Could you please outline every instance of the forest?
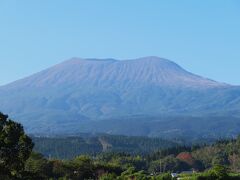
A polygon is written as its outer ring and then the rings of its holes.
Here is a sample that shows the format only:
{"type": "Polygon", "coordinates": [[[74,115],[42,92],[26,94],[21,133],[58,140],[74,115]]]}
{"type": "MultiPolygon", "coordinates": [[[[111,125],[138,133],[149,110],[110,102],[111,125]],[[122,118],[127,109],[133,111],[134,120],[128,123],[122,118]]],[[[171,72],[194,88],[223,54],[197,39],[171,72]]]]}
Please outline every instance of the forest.
{"type": "Polygon", "coordinates": [[[31,137],[35,145],[33,150],[42,154],[46,157],[56,158],[61,159],[70,159],[80,154],[90,155],[90,156],[105,152],[124,152],[133,155],[145,155],[149,153],[157,151],[161,149],[178,146],[178,145],[183,144],[180,140],[166,140],[159,138],[139,137],[116,135],[99,134],[95,135],[70,136],[62,137],[37,137],[33,136],[31,137]]]}
{"type": "MultiPolygon", "coordinates": [[[[138,137],[139,144],[143,144],[143,149],[149,146],[150,151],[136,151],[133,153],[130,152],[131,146],[137,141],[137,137],[129,137],[129,146],[126,150],[119,148],[115,150],[108,149],[108,146],[116,146],[116,142],[123,141],[122,147],[126,142],[128,137],[118,136],[114,137],[102,136],[101,138],[106,137],[104,147],[101,143],[102,139],[97,141],[102,145],[102,150],[96,151],[92,153],[87,153],[87,148],[74,157],[69,159],[61,152],[62,158],[50,157],[39,153],[34,146],[34,141],[39,138],[33,139],[25,133],[22,125],[13,121],[6,115],[0,113],[0,179],[4,179],[45,180],[80,180],[89,179],[112,180],[118,179],[119,180],[137,179],[144,180],[164,180],[173,179],[180,176],[184,179],[240,179],[240,137],[234,139],[220,140],[214,143],[210,144],[192,145],[192,146],[173,143],[162,146],[157,149],[151,147],[157,147],[150,144],[160,144],[159,139],[148,140],[148,138],[138,137]]],[[[86,138],[83,142],[75,137],[71,137],[72,143],[77,142],[76,149],[81,148],[81,143],[86,144],[86,138]]],[[[50,144],[52,139],[50,139],[46,146],[50,144]]],[[[61,148],[60,145],[53,147],[61,148]]],[[[89,143],[93,145],[95,141],[89,143]]],[[[67,138],[66,142],[71,140],[67,138]]],[[[67,144],[71,148],[71,144],[67,144]]]]}

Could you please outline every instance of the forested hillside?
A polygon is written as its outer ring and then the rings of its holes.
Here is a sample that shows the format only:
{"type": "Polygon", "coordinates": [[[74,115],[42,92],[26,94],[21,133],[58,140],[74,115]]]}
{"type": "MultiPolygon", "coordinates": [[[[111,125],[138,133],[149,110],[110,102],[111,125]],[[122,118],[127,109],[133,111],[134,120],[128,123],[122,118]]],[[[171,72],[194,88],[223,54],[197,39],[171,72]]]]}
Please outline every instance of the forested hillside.
{"type": "Polygon", "coordinates": [[[90,155],[94,155],[98,154],[102,152],[123,152],[131,154],[145,154],[156,151],[160,149],[163,149],[176,146],[180,144],[169,140],[165,140],[158,138],[138,137],[134,137],[115,135],[109,135],[103,134],[99,135],[80,137],[32,137],[35,144],[34,150],[41,153],[46,157],[49,157],[63,159],[70,159],[80,154],[90,155]]]}
{"type": "MultiPolygon", "coordinates": [[[[81,180],[85,179],[116,180],[127,180],[131,179],[142,180],[168,180],[172,179],[170,172],[178,173],[177,176],[187,179],[209,180],[216,179],[222,180],[233,179],[240,179],[240,138],[228,140],[221,140],[211,145],[191,146],[183,146],[171,144],[169,145],[166,141],[158,139],[152,139],[141,137],[108,136],[104,135],[90,138],[85,137],[83,138],[70,137],[65,139],[56,140],[57,143],[53,146],[57,149],[64,147],[77,150],[83,147],[83,151],[71,159],[65,160],[49,157],[45,157],[37,151],[37,145],[34,152],[31,138],[25,134],[23,127],[19,124],[11,120],[7,116],[0,113],[0,169],[0,179],[9,180],[15,179],[18,180],[48,180],[52,179],[65,180],[81,180]],[[88,148],[87,143],[94,147],[102,146],[99,151],[84,156],[88,148]],[[142,148],[144,150],[150,150],[140,154],[136,148],[142,148]],[[166,146],[157,147],[161,143],[166,146]],[[188,175],[183,173],[188,171],[188,175]]],[[[51,147],[54,138],[36,138],[35,142],[39,141],[46,148],[51,147]]],[[[67,155],[60,151],[56,151],[56,155],[66,157],[67,155]]],[[[74,150],[73,153],[78,153],[74,150]]]]}
{"type": "Polygon", "coordinates": [[[153,180],[154,179],[159,180],[163,179],[168,180],[172,179],[170,172],[178,173],[178,176],[188,179],[201,179],[205,180],[212,179],[239,179],[240,177],[240,153],[240,138],[235,139],[219,141],[211,145],[193,146],[179,146],[166,148],[155,152],[144,154],[131,154],[124,152],[103,152],[92,155],[79,155],[70,160],[65,160],[49,159],[39,154],[33,153],[27,161],[26,164],[27,171],[35,172],[40,177],[44,179],[52,177],[57,178],[64,177],[67,179],[82,179],[87,178],[107,180],[116,180],[114,179],[122,180],[134,178],[139,179],[153,180]],[[191,174],[180,173],[186,171],[191,174]]]}

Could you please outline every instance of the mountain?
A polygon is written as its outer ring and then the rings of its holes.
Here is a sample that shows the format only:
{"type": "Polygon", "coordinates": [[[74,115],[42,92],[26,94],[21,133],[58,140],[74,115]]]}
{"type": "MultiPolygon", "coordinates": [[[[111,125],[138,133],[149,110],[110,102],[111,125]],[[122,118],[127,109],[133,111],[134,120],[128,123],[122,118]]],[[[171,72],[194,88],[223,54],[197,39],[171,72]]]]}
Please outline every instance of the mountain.
{"type": "MultiPolygon", "coordinates": [[[[87,59],[73,58],[62,63],[28,77],[0,87],[0,110],[23,123],[28,133],[53,134],[64,133],[68,134],[82,132],[104,132],[130,135],[160,135],[163,130],[171,132],[185,132],[186,127],[181,127],[185,123],[178,123],[188,119],[187,123],[192,123],[192,119],[195,119],[196,124],[203,122],[202,118],[206,118],[213,117],[214,121],[213,125],[216,126],[220,119],[227,123],[231,117],[237,124],[240,113],[240,87],[218,82],[195,75],[185,70],[175,63],[171,61],[157,57],[145,57],[140,59],[126,60],[102,59],[87,59]],[[131,125],[139,128],[137,129],[127,127],[131,125]],[[152,125],[154,125],[155,131],[152,130],[152,125]],[[121,124],[125,124],[123,128],[121,124]]],[[[193,126],[192,132],[196,132],[198,127],[193,126]]],[[[232,132],[237,133],[231,128],[229,134],[232,132]]],[[[233,128],[239,128],[235,124],[233,128]]]]}

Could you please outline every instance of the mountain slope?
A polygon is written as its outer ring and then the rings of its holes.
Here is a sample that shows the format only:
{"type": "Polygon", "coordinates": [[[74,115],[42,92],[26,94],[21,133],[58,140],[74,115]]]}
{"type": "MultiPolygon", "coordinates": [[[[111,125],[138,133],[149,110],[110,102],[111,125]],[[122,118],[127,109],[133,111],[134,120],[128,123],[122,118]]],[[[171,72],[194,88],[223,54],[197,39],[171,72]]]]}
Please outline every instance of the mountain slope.
{"type": "Polygon", "coordinates": [[[102,60],[96,59],[82,59],[74,58],[26,78],[14,82],[5,86],[0,87],[0,110],[15,118],[24,124],[30,133],[62,133],[77,132],[84,127],[90,131],[94,131],[88,126],[93,126],[95,120],[112,119],[127,119],[132,116],[147,117],[152,116],[156,117],[161,116],[213,116],[240,115],[240,88],[220,83],[193,74],[186,71],[175,63],[168,60],[156,57],[146,57],[133,60],[122,60],[106,59],[102,60]]]}
{"type": "Polygon", "coordinates": [[[90,83],[96,86],[102,86],[106,85],[111,87],[117,84],[124,84],[124,86],[131,85],[135,83],[139,83],[143,84],[145,83],[160,86],[173,86],[177,87],[181,86],[196,87],[213,87],[226,86],[226,84],[222,84],[214,81],[197,76],[186,71],[176,64],[168,60],[155,57],[146,57],[133,60],[124,60],[122,61],[110,59],[105,59],[101,60],[95,59],[83,59],[73,58],[60,64],[29,77],[13,83],[6,87],[32,87],[55,86],[70,84],[73,85],[77,85],[86,83],[90,83]]]}

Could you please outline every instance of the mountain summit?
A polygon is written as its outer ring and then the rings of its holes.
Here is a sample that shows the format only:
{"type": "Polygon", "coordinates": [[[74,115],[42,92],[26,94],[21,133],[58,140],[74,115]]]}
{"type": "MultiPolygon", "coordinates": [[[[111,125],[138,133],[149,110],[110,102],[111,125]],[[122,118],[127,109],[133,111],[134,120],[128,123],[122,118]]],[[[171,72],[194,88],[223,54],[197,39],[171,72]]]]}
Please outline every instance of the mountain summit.
{"type": "Polygon", "coordinates": [[[56,86],[69,84],[74,85],[86,85],[83,83],[91,84],[95,86],[104,86],[111,87],[120,85],[125,86],[130,86],[134,84],[145,84],[166,87],[212,88],[226,86],[226,84],[219,83],[190,73],[181,68],[180,66],[173,62],[159,57],[146,57],[132,60],[97,59],[87,59],[73,58],[55,66],[29,77],[11,84],[15,86],[19,85],[23,87],[28,86],[34,87],[49,86],[56,86]]]}
{"type": "MultiPolygon", "coordinates": [[[[51,131],[55,133],[62,132],[70,127],[77,131],[81,122],[91,122],[97,120],[122,118],[136,116],[152,116],[157,117],[161,116],[198,115],[196,116],[209,115],[234,114],[238,116],[240,113],[240,92],[239,88],[218,82],[195,75],[185,70],[175,63],[171,61],[161,58],[153,56],[130,60],[98,59],[89,59],[73,58],[62,63],[28,77],[0,87],[0,110],[21,121],[31,133],[51,131]]],[[[85,129],[89,128],[86,124],[85,129]]]]}

